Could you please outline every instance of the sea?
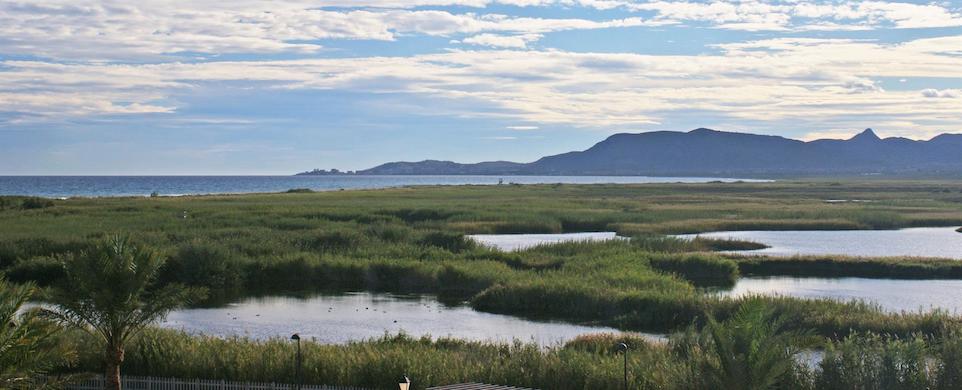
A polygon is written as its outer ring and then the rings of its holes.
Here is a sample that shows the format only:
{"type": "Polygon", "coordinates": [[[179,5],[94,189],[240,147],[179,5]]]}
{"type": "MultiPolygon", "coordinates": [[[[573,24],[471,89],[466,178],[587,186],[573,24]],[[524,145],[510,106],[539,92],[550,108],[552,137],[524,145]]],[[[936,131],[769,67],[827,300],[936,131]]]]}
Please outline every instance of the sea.
{"type": "Polygon", "coordinates": [[[445,185],[552,184],[619,184],[737,182],[760,182],[765,180],[698,177],[594,176],[499,176],[427,175],[412,176],[396,175],[385,176],[365,175],[339,175],[335,176],[0,176],[0,195],[20,195],[53,198],[94,197],[148,196],[155,194],[162,196],[175,196],[219,194],[265,193],[282,192],[292,189],[308,189],[316,191],[329,191],[359,189],[373,189],[410,186],[445,185]]]}

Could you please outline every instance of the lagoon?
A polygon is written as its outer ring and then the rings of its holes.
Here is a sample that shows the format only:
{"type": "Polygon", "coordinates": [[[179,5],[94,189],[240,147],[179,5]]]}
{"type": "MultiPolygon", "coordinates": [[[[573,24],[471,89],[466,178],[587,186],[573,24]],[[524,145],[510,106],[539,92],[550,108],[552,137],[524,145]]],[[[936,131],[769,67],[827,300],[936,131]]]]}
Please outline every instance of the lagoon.
{"type": "Polygon", "coordinates": [[[735,251],[730,253],[753,255],[783,256],[806,255],[840,255],[858,257],[924,257],[962,259],[962,233],[957,232],[955,227],[928,227],[893,230],[789,231],[729,231],[682,235],[677,236],[689,239],[696,237],[745,240],[766,244],[770,248],[747,251],[735,251]]]}
{"type": "MultiPolygon", "coordinates": [[[[578,325],[558,322],[539,322],[511,316],[479,312],[466,305],[445,305],[429,295],[408,295],[355,292],[346,294],[320,295],[303,298],[277,296],[250,298],[218,308],[192,308],[173,311],[160,326],[183,330],[189,333],[223,337],[237,336],[258,339],[285,337],[297,332],[306,339],[329,344],[339,344],[370,339],[401,332],[413,336],[451,337],[476,341],[509,342],[516,340],[547,346],[557,345],[583,334],[598,333],[619,333],[616,328],[578,325]]],[[[649,335],[656,340],[661,336],[649,335]]]]}
{"type": "Polygon", "coordinates": [[[492,247],[504,251],[514,251],[526,249],[540,245],[555,244],[565,242],[592,241],[606,241],[616,239],[626,239],[623,237],[618,237],[615,232],[594,232],[590,233],[573,233],[551,234],[484,234],[468,235],[467,237],[477,242],[482,245],[492,247]]]}
{"type": "Polygon", "coordinates": [[[955,314],[962,314],[962,280],[912,280],[849,278],[806,278],[784,277],[746,277],[739,279],[734,287],[729,290],[717,292],[721,296],[739,297],[749,295],[777,295],[811,299],[818,298],[826,298],[843,301],[859,300],[879,305],[885,311],[895,313],[905,311],[910,312],[927,311],[939,309],[955,314]]]}

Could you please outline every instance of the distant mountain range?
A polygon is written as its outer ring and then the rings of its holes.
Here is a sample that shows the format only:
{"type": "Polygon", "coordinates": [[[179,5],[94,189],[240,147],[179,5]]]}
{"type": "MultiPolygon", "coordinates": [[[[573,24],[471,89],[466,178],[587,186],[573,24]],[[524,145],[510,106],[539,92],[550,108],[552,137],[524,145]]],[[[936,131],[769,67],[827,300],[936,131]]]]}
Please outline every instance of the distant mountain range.
{"type": "MultiPolygon", "coordinates": [[[[615,134],[585,150],[544,157],[529,164],[499,161],[464,164],[447,161],[393,162],[348,174],[371,175],[583,175],[757,177],[870,175],[931,176],[962,175],[962,134],[943,134],[924,142],[898,137],[881,139],[870,128],[847,140],[824,139],[806,142],[782,137],[718,131],[702,128],[688,132],[660,131],[635,134],[615,134]]],[[[343,172],[315,170],[298,175],[328,174],[344,174],[343,172]]]]}

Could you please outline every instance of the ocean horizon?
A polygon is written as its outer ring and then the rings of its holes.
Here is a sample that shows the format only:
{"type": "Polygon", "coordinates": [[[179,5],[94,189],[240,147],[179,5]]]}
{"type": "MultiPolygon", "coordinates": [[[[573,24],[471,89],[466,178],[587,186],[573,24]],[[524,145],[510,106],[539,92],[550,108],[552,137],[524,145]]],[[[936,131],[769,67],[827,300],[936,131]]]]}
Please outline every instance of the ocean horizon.
{"type": "Polygon", "coordinates": [[[257,193],[273,193],[296,189],[309,189],[315,191],[329,191],[359,189],[373,189],[412,186],[439,185],[551,184],[635,184],[733,182],[764,182],[768,180],[706,177],[595,176],[528,176],[438,175],[386,175],[284,176],[262,175],[229,176],[221,175],[199,176],[0,176],[0,196],[34,196],[51,198],[149,196],[153,194],[160,196],[174,196],[257,193]]]}

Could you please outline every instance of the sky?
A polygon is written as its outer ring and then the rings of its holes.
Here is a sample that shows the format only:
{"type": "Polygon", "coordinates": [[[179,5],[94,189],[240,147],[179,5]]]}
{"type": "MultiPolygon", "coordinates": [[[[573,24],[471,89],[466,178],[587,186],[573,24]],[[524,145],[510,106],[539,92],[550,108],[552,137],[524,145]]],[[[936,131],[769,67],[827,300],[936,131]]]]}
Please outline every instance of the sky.
{"type": "Polygon", "coordinates": [[[717,1],[565,0],[240,0],[226,1],[0,0],[0,175],[122,175],[287,174],[315,168],[362,169],[390,161],[436,159],[463,162],[502,160],[529,162],[543,156],[587,148],[613,133],[700,128],[778,135],[798,139],[847,138],[870,126],[881,136],[926,139],[943,132],[962,133],[962,1],[721,0],[717,1]]]}

